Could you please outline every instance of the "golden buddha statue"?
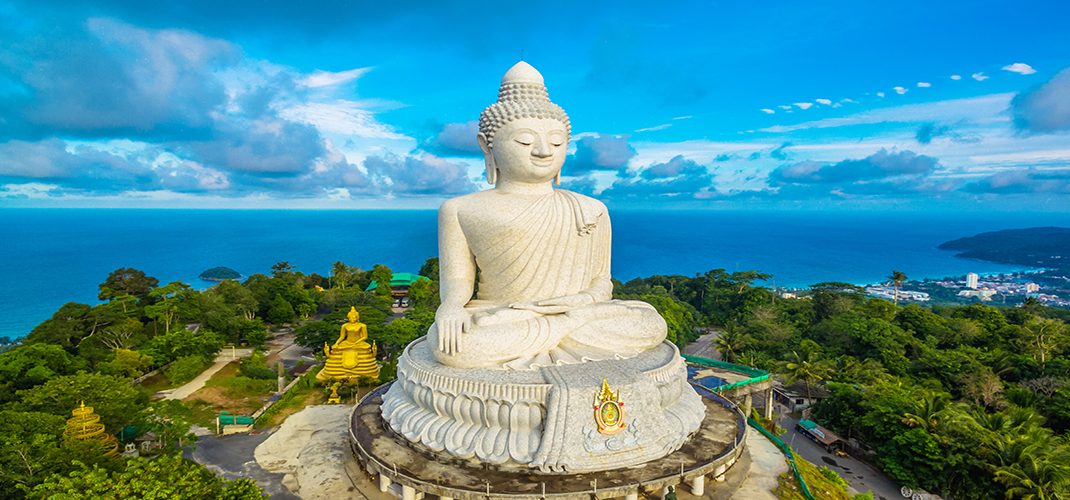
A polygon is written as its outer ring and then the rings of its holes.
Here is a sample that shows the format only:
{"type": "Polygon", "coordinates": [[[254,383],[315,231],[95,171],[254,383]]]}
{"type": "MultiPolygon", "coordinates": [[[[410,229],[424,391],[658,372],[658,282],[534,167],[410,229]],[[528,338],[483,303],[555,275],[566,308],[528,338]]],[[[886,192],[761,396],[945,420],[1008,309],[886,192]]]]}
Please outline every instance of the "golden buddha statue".
{"type": "Polygon", "coordinates": [[[367,326],[359,321],[359,314],[353,306],[347,316],[349,321],[341,326],[340,336],[333,346],[324,345],[327,358],[324,368],[317,374],[317,380],[324,382],[329,379],[343,380],[365,377],[374,379],[378,377],[380,368],[376,363],[376,346],[367,342],[367,326]]]}

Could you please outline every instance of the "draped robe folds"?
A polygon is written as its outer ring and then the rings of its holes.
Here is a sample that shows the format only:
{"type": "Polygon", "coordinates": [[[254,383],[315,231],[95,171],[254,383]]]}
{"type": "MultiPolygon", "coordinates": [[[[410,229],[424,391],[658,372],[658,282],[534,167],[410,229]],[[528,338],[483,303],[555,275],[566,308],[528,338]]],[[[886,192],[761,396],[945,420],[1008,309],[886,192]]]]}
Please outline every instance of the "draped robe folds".
{"type": "MultiPolygon", "coordinates": [[[[434,355],[443,364],[460,367],[492,367],[524,369],[605,359],[629,358],[660,343],[666,336],[665,322],[653,307],[644,302],[611,300],[610,262],[611,226],[604,205],[592,199],[564,190],[555,191],[534,201],[513,220],[495,227],[482,229],[478,235],[465,234],[480,271],[479,295],[464,307],[472,317],[472,327],[462,336],[460,353],[448,354],[435,350],[434,355]],[[509,306],[518,302],[534,302],[586,292],[594,299],[594,303],[559,314],[543,314],[509,306]]],[[[437,325],[429,331],[433,345],[437,345],[437,325]]]]}

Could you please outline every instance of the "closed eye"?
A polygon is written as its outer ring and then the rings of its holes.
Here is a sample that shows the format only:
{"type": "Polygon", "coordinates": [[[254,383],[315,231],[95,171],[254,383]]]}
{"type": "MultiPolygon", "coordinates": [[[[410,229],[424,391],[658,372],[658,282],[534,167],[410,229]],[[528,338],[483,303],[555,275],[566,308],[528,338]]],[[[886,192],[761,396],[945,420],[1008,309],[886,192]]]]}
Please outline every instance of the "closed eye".
{"type": "Polygon", "coordinates": [[[525,133],[516,136],[514,139],[517,143],[527,146],[534,144],[535,139],[533,135],[525,133]]]}

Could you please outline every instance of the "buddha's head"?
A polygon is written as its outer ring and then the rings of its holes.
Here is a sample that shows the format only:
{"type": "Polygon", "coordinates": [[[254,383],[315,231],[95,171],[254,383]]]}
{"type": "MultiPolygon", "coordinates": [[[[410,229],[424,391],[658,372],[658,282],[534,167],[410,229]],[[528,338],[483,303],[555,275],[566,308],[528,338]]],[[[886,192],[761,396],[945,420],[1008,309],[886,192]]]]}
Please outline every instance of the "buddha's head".
{"type": "Polygon", "coordinates": [[[348,312],[347,317],[350,323],[356,323],[359,319],[359,314],[357,310],[353,307],[351,305],[351,310],[348,312]]]}
{"type": "Polygon", "coordinates": [[[487,181],[494,185],[497,181],[499,173],[512,179],[525,182],[536,182],[552,178],[555,184],[560,184],[560,170],[565,158],[570,134],[570,122],[563,109],[550,101],[540,73],[527,63],[519,62],[509,70],[503,78],[499,93],[498,101],[485,109],[480,115],[478,141],[485,157],[487,181]]]}

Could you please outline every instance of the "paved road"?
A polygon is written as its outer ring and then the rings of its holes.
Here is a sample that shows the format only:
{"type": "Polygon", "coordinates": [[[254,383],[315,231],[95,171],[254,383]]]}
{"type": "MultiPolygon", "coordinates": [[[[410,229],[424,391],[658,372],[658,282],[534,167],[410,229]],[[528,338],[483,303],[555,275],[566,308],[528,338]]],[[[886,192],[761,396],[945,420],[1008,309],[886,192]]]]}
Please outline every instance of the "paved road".
{"type": "Polygon", "coordinates": [[[684,354],[708,358],[709,359],[720,360],[720,353],[716,351],[712,341],[718,336],[718,330],[710,330],[710,333],[704,334],[694,341],[686,345],[683,350],[684,354]]]}
{"type": "Polygon", "coordinates": [[[265,344],[271,350],[267,360],[272,369],[277,361],[282,361],[285,369],[289,370],[295,367],[299,361],[303,360],[308,364],[312,363],[314,359],[311,349],[301,347],[293,343],[295,335],[290,331],[275,334],[275,338],[265,344]]]}
{"type": "Polygon", "coordinates": [[[184,456],[206,466],[218,475],[229,480],[241,478],[255,479],[257,483],[272,500],[301,500],[298,496],[291,493],[281,483],[284,473],[270,473],[259,466],[254,457],[255,448],[268,438],[277,428],[271,428],[257,434],[236,434],[219,437],[213,435],[201,436],[196,445],[196,450],[191,452],[187,449],[184,456]]]}
{"type": "Polygon", "coordinates": [[[900,487],[881,473],[871,468],[867,465],[851,457],[840,457],[828,454],[823,447],[816,444],[794,430],[797,420],[786,415],[782,417],[778,415],[778,425],[787,429],[786,433],[780,437],[792,447],[798,455],[817,466],[826,466],[840,474],[843,478],[849,482],[853,493],[872,491],[878,500],[901,500],[900,487]]]}

